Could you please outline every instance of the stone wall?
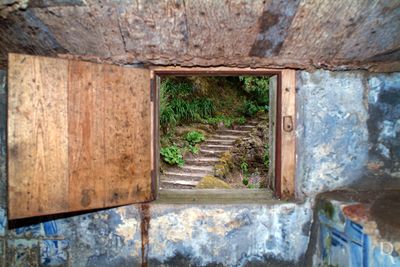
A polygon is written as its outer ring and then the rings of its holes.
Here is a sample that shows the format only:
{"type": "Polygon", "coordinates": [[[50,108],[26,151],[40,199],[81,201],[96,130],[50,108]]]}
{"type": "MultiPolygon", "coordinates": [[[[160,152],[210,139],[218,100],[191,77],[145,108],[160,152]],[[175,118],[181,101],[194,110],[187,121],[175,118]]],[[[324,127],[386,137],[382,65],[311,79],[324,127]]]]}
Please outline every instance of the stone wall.
{"type": "Polygon", "coordinates": [[[369,143],[370,141],[369,151],[370,161],[368,166],[370,171],[376,172],[379,176],[385,176],[387,180],[391,177],[400,178],[400,73],[396,73],[388,75],[371,75],[367,80],[368,89],[369,117],[367,124],[369,132],[369,143]]]}
{"type": "Polygon", "coordinates": [[[334,1],[298,0],[287,1],[281,0],[231,0],[227,1],[201,0],[192,1],[176,0],[151,1],[145,0],[101,0],[56,0],[2,0],[0,4],[0,67],[6,67],[8,52],[42,55],[73,54],[93,60],[100,60],[121,64],[143,63],[153,65],[263,67],[277,67],[309,69],[324,68],[334,70],[367,68],[372,71],[387,71],[400,70],[400,23],[400,5],[398,0],[374,1],[360,1],[338,0],[334,1]]]}
{"type": "Polygon", "coordinates": [[[139,266],[146,262],[153,267],[165,262],[165,266],[185,266],[189,264],[205,266],[216,265],[229,266],[255,264],[274,266],[299,266],[303,263],[308,244],[313,213],[312,209],[313,197],[318,193],[370,180],[364,174],[371,172],[375,179],[381,171],[396,181],[398,169],[398,118],[398,104],[399,80],[400,74],[371,75],[366,72],[340,72],[318,71],[312,73],[303,71],[297,72],[298,112],[297,141],[297,193],[302,202],[296,203],[283,203],[234,205],[174,205],[166,204],[132,205],[90,213],[70,214],[43,219],[25,220],[17,224],[7,225],[6,212],[6,178],[5,174],[6,154],[5,148],[6,104],[5,72],[0,70],[0,171],[0,251],[2,264],[6,260],[9,265],[92,266],[139,266]],[[387,150],[381,148],[380,144],[387,148],[393,160],[385,159],[387,150]],[[376,109],[383,111],[380,117],[374,117],[377,113],[376,109]]]}
{"type": "Polygon", "coordinates": [[[302,71],[297,73],[297,103],[298,121],[297,132],[298,136],[297,147],[297,174],[296,179],[298,195],[302,197],[314,195],[320,192],[326,191],[350,184],[355,181],[361,176],[368,158],[368,131],[367,126],[368,108],[365,104],[364,95],[366,91],[363,72],[338,72],[318,71],[311,73],[302,71]]]}

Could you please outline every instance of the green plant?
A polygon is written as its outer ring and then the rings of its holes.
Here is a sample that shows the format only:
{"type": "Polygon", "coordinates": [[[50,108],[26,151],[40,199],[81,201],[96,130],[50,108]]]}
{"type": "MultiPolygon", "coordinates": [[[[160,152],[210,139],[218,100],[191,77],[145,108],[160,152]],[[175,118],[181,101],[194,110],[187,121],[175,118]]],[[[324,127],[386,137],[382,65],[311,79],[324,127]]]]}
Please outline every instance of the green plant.
{"type": "Polygon", "coordinates": [[[247,162],[243,161],[240,166],[241,169],[244,176],[247,177],[249,175],[249,171],[248,167],[249,167],[247,162]]]}
{"type": "Polygon", "coordinates": [[[260,110],[261,108],[254,103],[253,101],[249,100],[245,100],[243,104],[242,111],[246,116],[250,117],[252,116],[260,110]]]}
{"type": "Polygon", "coordinates": [[[242,117],[239,117],[235,119],[235,123],[240,124],[238,125],[242,125],[246,123],[246,121],[245,117],[241,116],[242,117]]]}
{"type": "Polygon", "coordinates": [[[194,92],[193,85],[187,80],[183,80],[168,78],[163,80],[160,87],[160,124],[161,128],[164,132],[184,122],[194,122],[199,121],[202,119],[213,115],[215,111],[215,107],[213,101],[207,98],[203,98],[195,95],[194,92]]]}
{"type": "Polygon", "coordinates": [[[167,78],[161,82],[160,91],[162,91],[169,96],[180,98],[186,97],[193,93],[193,88],[192,84],[187,81],[183,80],[179,80],[171,78],[167,78]]]}
{"type": "Polygon", "coordinates": [[[263,161],[264,165],[268,170],[270,162],[269,155],[269,145],[267,144],[265,144],[264,148],[263,161]]]}
{"type": "Polygon", "coordinates": [[[190,152],[194,154],[198,154],[199,153],[199,149],[198,146],[194,145],[189,145],[188,148],[190,152]]]}
{"type": "Polygon", "coordinates": [[[163,157],[163,160],[169,164],[172,165],[184,166],[184,162],[181,150],[176,146],[174,145],[172,146],[171,146],[163,148],[160,149],[160,153],[163,157]]]}
{"type": "Polygon", "coordinates": [[[246,120],[243,116],[237,118],[223,115],[218,115],[214,117],[209,117],[202,121],[204,123],[213,124],[211,125],[216,125],[220,123],[223,123],[225,127],[229,128],[235,123],[239,124],[243,124],[247,121],[246,120]]]}
{"type": "Polygon", "coordinates": [[[267,77],[244,76],[240,76],[239,79],[243,84],[242,88],[248,93],[250,97],[256,104],[257,105],[261,106],[268,105],[269,103],[269,78],[267,77]]]}
{"type": "Polygon", "coordinates": [[[249,181],[247,177],[244,177],[242,180],[242,182],[246,187],[249,183],[249,181]]]}
{"type": "Polygon", "coordinates": [[[196,131],[191,131],[187,133],[185,138],[188,143],[193,146],[194,145],[204,141],[205,140],[205,136],[200,132],[196,131]]]}

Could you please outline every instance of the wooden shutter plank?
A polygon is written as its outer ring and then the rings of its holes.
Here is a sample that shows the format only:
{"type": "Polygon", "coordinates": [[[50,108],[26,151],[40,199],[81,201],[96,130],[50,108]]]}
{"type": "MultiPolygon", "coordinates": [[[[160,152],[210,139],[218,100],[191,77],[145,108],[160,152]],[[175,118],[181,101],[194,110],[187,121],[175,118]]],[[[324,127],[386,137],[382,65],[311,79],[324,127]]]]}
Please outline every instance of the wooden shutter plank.
{"type": "Polygon", "coordinates": [[[102,71],[102,65],[85,62],[71,61],[69,71],[68,125],[69,147],[69,202],[71,210],[92,209],[96,207],[104,207],[104,196],[105,192],[104,185],[104,126],[104,95],[102,71]]]}
{"type": "Polygon", "coordinates": [[[10,55],[9,76],[9,156],[9,218],[11,219],[108,207],[152,200],[153,195],[151,189],[151,135],[150,74],[148,70],[129,68],[75,61],[18,55],[10,55]]]}
{"type": "Polygon", "coordinates": [[[150,112],[150,82],[149,71],[142,69],[121,68],[114,66],[107,66],[104,73],[105,91],[106,130],[105,134],[106,164],[106,184],[107,192],[106,205],[118,205],[135,202],[141,202],[150,200],[151,186],[150,172],[151,168],[151,131],[150,127],[151,123],[150,112]]]}
{"type": "Polygon", "coordinates": [[[8,174],[9,194],[9,218],[15,218],[33,216],[43,213],[53,213],[67,208],[68,184],[67,102],[68,61],[57,59],[9,54],[9,103],[8,118],[9,128],[8,132],[9,164],[8,174]]]}

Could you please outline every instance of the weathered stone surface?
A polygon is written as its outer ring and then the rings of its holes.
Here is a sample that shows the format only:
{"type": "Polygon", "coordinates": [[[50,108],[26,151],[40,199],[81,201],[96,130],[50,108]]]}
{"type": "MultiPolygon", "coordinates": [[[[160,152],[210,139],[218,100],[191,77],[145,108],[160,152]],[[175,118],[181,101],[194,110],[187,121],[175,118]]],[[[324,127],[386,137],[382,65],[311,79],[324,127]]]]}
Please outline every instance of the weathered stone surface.
{"type": "Polygon", "coordinates": [[[56,41],[53,35],[49,31],[47,27],[34,15],[31,10],[28,10],[17,14],[13,13],[6,18],[8,19],[0,18],[0,66],[6,66],[7,53],[11,52],[18,53],[23,53],[41,55],[55,55],[58,53],[68,52],[60,46],[56,41]]]}
{"type": "Polygon", "coordinates": [[[78,0],[30,0],[26,11],[17,9],[0,22],[0,66],[5,66],[7,52],[53,55],[57,53],[69,53],[91,60],[101,60],[121,64],[142,63],[152,65],[204,66],[269,67],[348,69],[362,68],[377,71],[391,71],[400,70],[399,48],[400,44],[400,3],[395,0],[354,1],[340,0],[332,2],[309,0],[284,1],[280,0],[224,1],[203,0],[199,1],[167,0],[169,1],[123,0],[116,1],[78,0]]]}
{"type": "Polygon", "coordinates": [[[11,13],[17,10],[22,9],[26,9],[28,5],[29,0],[1,0],[0,3],[0,17],[5,18],[11,13]]]}
{"type": "Polygon", "coordinates": [[[348,185],[360,178],[367,163],[368,153],[367,106],[364,105],[365,83],[364,72],[339,72],[317,71],[313,73],[303,72],[297,72],[297,108],[298,123],[297,128],[297,172],[296,176],[297,192],[300,196],[307,196],[314,195],[320,192],[331,190],[348,185]]]}
{"type": "Polygon", "coordinates": [[[370,74],[366,72],[341,72],[319,71],[313,73],[302,71],[297,72],[298,126],[297,189],[300,197],[307,199],[302,203],[289,203],[230,205],[189,205],[149,204],[146,213],[141,206],[133,205],[78,215],[61,215],[53,218],[26,220],[19,224],[11,224],[11,229],[6,228],[6,177],[5,173],[6,155],[5,147],[6,111],[6,71],[0,71],[0,159],[0,252],[2,243],[9,262],[15,261],[17,253],[25,255],[18,263],[34,266],[47,262],[58,263],[62,266],[67,258],[66,266],[141,266],[143,261],[156,266],[162,263],[166,266],[186,266],[190,264],[197,266],[213,265],[234,266],[238,265],[299,266],[303,261],[309,238],[313,196],[320,192],[348,186],[353,182],[366,181],[369,188],[376,186],[362,172],[369,169],[379,175],[383,172],[395,178],[398,171],[398,131],[396,127],[398,118],[398,88],[399,74],[370,74]],[[384,150],[379,149],[381,143],[385,146],[393,160],[386,160],[384,150]],[[143,240],[150,240],[147,245],[143,240]]]}
{"type": "Polygon", "coordinates": [[[368,93],[369,113],[370,115],[368,120],[369,140],[371,144],[370,149],[370,166],[371,170],[384,174],[394,176],[400,179],[400,73],[380,75],[373,75],[368,78],[368,93]]]}
{"type": "Polygon", "coordinates": [[[298,72],[297,79],[297,108],[298,123],[297,130],[297,167],[296,182],[299,196],[310,196],[322,192],[349,186],[358,189],[365,189],[374,188],[387,189],[400,188],[400,120],[400,73],[384,74],[371,74],[367,72],[339,72],[317,71],[312,73],[306,72],[298,72]]]}

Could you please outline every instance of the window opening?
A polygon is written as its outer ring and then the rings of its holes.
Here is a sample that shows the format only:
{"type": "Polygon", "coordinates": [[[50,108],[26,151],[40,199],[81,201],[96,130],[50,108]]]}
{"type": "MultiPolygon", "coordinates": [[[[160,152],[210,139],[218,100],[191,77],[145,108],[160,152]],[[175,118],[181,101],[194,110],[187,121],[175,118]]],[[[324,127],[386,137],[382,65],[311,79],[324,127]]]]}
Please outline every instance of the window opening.
{"type": "Polygon", "coordinates": [[[275,137],[270,125],[271,102],[275,95],[272,91],[276,91],[276,81],[276,77],[247,75],[235,76],[185,76],[163,75],[158,77],[159,151],[158,178],[158,186],[160,190],[177,189],[268,189],[273,191],[274,181],[271,145],[275,137]]]}

